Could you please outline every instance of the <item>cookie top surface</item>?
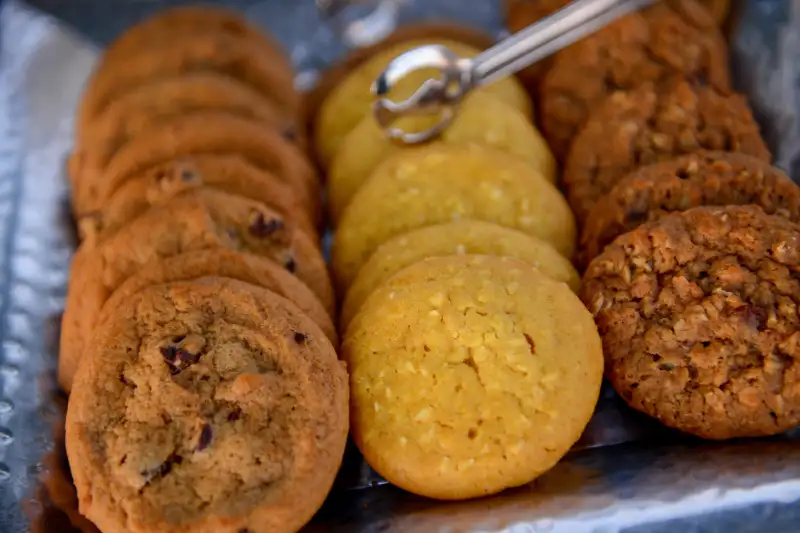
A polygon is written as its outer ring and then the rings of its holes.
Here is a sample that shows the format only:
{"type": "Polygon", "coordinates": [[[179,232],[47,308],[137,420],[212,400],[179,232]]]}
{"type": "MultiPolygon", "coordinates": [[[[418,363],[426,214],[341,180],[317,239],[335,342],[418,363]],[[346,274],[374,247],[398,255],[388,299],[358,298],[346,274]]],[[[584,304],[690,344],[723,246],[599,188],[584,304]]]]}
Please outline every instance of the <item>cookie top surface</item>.
{"type": "Polygon", "coordinates": [[[112,313],[125,300],[148,286],[181,281],[189,281],[206,277],[230,278],[267,289],[289,300],[317,324],[335,347],[339,345],[334,325],[328,312],[309,287],[284,268],[265,258],[246,252],[215,248],[197,250],[157,259],[146,264],[113,291],[111,298],[104,304],[104,310],[101,314],[112,313]]]}
{"type": "Polygon", "coordinates": [[[87,184],[76,192],[76,210],[79,215],[102,209],[103,202],[127,179],[155,165],[185,156],[200,154],[237,154],[262,170],[268,171],[292,188],[311,213],[319,209],[319,183],[314,170],[299,149],[282,137],[280,133],[258,122],[226,113],[209,111],[180,116],[153,127],[129,142],[111,159],[100,180],[87,184]]]}
{"type": "Polygon", "coordinates": [[[721,93],[710,87],[694,84],[675,79],[658,85],[645,84],[635,90],[616,92],[594,111],[575,140],[564,170],[564,182],[569,200],[578,220],[583,221],[594,204],[620,180],[638,167],[670,159],[676,156],[702,150],[715,150],[744,153],[769,163],[771,156],[759,132],[759,128],[744,97],[736,94],[721,93]]]}
{"type": "MultiPolygon", "coordinates": [[[[522,113],[490,94],[477,92],[472,94],[463,101],[454,120],[434,143],[459,144],[471,142],[487,145],[518,156],[526,160],[553,183],[556,177],[556,166],[554,157],[542,136],[522,113]]],[[[334,221],[338,220],[347,204],[358,189],[381,162],[403,148],[386,137],[372,115],[368,113],[343,140],[329,169],[328,184],[328,208],[334,221]]],[[[407,132],[422,131],[433,126],[438,117],[420,115],[401,118],[392,125],[407,132]]]]}
{"type": "Polygon", "coordinates": [[[682,211],[698,206],[725,205],[759,205],[766,213],[784,216],[796,222],[800,222],[800,188],[778,169],[761,160],[748,155],[726,152],[703,152],[682,156],[672,160],[643,167],[627,176],[597,202],[591,210],[581,235],[579,263],[585,266],[617,237],[645,222],[653,221],[671,212],[682,211]]]}
{"type": "Polygon", "coordinates": [[[91,340],[69,404],[67,418],[67,449],[80,501],[80,510],[105,531],[174,532],[196,530],[236,533],[245,529],[256,533],[296,531],[314,514],[330,488],[342,457],[348,428],[348,396],[346,371],[323,333],[291,303],[269,291],[238,282],[209,279],[148,287],[124,302],[101,323],[91,340]]]}
{"type": "Polygon", "coordinates": [[[600,340],[590,315],[566,284],[555,282],[526,263],[516,259],[469,255],[431,258],[404,269],[380,287],[369,298],[349,326],[342,349],[351,377],[353,437],[370,465],[392,483],[411,492],[442,500],[482,496],[527,483],[552,466],[577,440],[593,412],[602,378],[602,356],[600,340]]]}
{"type": "MultiPolygon", "coordinates": [[[[198,71],[211,71],[230,76],[248,85],[265,97],[299,117],[300,99],[293,87],[293,75],[277,62],[273,61],[249,40],[223,33],[210,32],[190,35],[180,34],[164,36],[157,47],[147,47],[125,54],[119,61],[107,60],[93,74],[88,83],[82,98],[79,111],[79,123],[84,126],[90,124],[115,98],[136,87],[160,78],[198,71]]],[[[78,133],[83,133],[82,126],[78,133]]]]}
{"type": "Polygon", "coordinates": [[[126,180],[104,203],[101,213],[87,215],[94,220],[98,220],[100,227],[91,229],[102,232],[113,231],[150,208],[165,203],[176,195],[193,189],[209,187],[261,202],[276,211],[311,237],[316,238],[318,234],[316,227],[290,187],[272,174],[253,165],[244,158],[236,154],[202,155],[185,156],[155,165],[126,180]]]}
{"type": "MultiPolygon", "coordinates": [[[[369,93],[369,87],[378,76],[394,58],[413,48],[430,44],[438,44],[446,46],[457,55],[463,57],[473,57],[479,54],[480,50],[459,42],[446,40],[439,38],[432,38],[401,42],[375,54],[347,76],[327,97],[320,108],[314,133],[314,141],[319,159],[325,167],[329,166],[344,137],[370,112],[373,98],[369,93]]],[[[476,90],[493,94],[527,116],[531,116],[531,102],[523,88],[515,78],[505,78],[476,90]]],[[[386,96],[394,100],[405,99],[417,91],[421,84],[429,78],[438,76],[436,69],[419,69],[403,77],[386,96]]]]}
{"type": "Polygon", "coordinates": [[[723,90],[729,88],[728,54],[725,42],[716,24],[707,11],[693,0],[666,0],[640,12],[630,14],[556,54],[541,87],[540,117],[543,130],[557,158],[563,160],[567,156],[572,140],[588,116],[610,94],[616,90],[632,89],[648,81],[656,81],[674,76],[705,80],[711,86],[723,90]]]}
{"type": "Polygon", "coordinates": [[[445,21],[429,21],[414,23],[399,27],[388,36],[377,43],[351,50],[347,55],[324,71],[314,87],[304,98],[304,108],[307,123],[311,129],[322,104],[329,94],[354,70],[367,61],[374,55],[390,47],[406,41],[413,41],[421,39],[438,39],[459,42],[480,50],[484,50],[492,46],[496,40],[481,30],[472,27],[445,21]]]}
{"type": "Polygon", "coordinates": [[[362,268],[348,291],[341,310],[340,321],[343,330],[366,299],[375,289],[400,270],[426,258],[457,254],[472,254],[516,257],[535,267],[554,280],[566,283],[573,290],[578,291],[580,279],[572,264],[547,242],[517,230],[478,220],[460,220],[417,229],[397,236],[379,246],[362,268]]]}
{"type": "Polygon", "coordinates": [[[616,239],[590,266],[585,276],[581,295],[595,318],[603,340],[607,376],[621,396],[633,407],[652,416],[668,426],[706,438],[716,439],[777,434],[800,423],[800,321],[797,310],[800,293],[800,226],[782,217],[767,215],[756,206],[701,207],[659,218],[616,239]]]}
{"type": "Polygon", "coordinates": [[[416,228],[461,219],[478,219],[517,229],[547,241],[567,257],[571,256],[575,243],[575,225],[569,207],[554,185],[526,162],[512,155],[478,145],[439,145],[413,150],[407,150],[385,161],[355,195],[343,214],[335,236],[332,258],[334,274],[342,288],[348,287],[363,264],[377,247],[392,237],[416,228]],[[375,208],[376,204],[381,206],[379,213],[375,208]]]}
{"type": "Polygon", "coordinates": [[[103,169],[115,152],[128,141],[142,132],[177,116],[199,110],[218,110],[258,121],[273,128],[291,141],[298,137],[297,120],[279,106],[271,102],[264,96],[236,79],[211,72],[194,72],[179,76],[165,77],[135,88],[116,99],[82,132],[82,138],[78,138],[76,153],[85,159],[82,164],[100,175],[103,169]]]}

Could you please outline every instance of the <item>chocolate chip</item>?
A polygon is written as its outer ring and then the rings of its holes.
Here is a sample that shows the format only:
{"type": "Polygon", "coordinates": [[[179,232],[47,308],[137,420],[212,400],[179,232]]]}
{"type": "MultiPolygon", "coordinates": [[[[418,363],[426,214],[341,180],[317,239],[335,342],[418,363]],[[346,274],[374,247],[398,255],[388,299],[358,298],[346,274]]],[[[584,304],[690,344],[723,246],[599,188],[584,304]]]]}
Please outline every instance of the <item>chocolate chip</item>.
{"type": "Polygon", "coordinates": [[[164,477],[170,473],[175,465],[180,465],[182,462],[182,457],[176,453],[174,451],[166,460],[157,467],[153,469],[140,471],[140,475],[144,478],[146,486],[159,479],[164,477]]]}
{"type": "Polygon", "coordinates": [[[634,224],[642,223],[642,222],[646,221],[648,214],[648,210],[645,208],[643,211],[640,207],[627,212],[626,217],[627,222],[634,224]]]}
{"type": "Polygon", "coordinates": [[[234,407],[234,409],[228,414],[227,419],[229,422],[233,422],[238,420],[241,418],[242,412],[240,408],[236,407],[234,407]]]}
{"type": "Polygon", "coordinates": [[[200,359],[202,353],[191,353],[182,346],[170,345],[160,349],[163,358],[170,367],[171,373],[174,375],[179,373],[193,364],[197,363],[200,359]]]}
{"type": "Polygon", "coordinates": [[[192,170],[188,169],[185,169],[181,171],[180,177],[181,181],[186,182],[191,182],[195,180],[196,179],[196,175],[192,170]]]}
{"type": "Polygon", "coordinates": [[[279,218],[265,218],[264,214],[259,212],[255,216],[248,229],[251,235],[260,238],[267,238],[285,227],[284,222],[279,218]]]}
{"type": "Polygon", "coordinates": [[[201,451],[207,448],[210,444],[212,440],[213,436],[213,432],[211,426],[208,424],[204,424],[200,433],[199,439],[197,444],[195,448],[196,451],[201,451]]]}
{"type": "Polygon", "coordinates": [[[290,272],[294,273],[296,269],[296,263],[294,259],[295,258],[290,257],[286,259],[284,263],[284,267],[290,272]]]}
{"type": "Polygon", "coordinates": [[[282,135],[283,139],[284,139],[288,141],[293,141],[295,140],[297,136],[294,126],[289,125],[291,126],[288,126],[283,130],[282,135]]]}
{"type": "Polygon", "coordinates": [[[294,341],[298,344],[303,344],[307,341],[308,337],[304,334],[299,332],[295,332],[294,335],[294,341]]]}
{"type": "Polygon", "coordinates": [[[537,354],[536,353],[535,344],[532,338],[529,334],[525,333],[523,333],[524,336],[526,341],[529,346],[530,353],[533,355],[537,354]]]}

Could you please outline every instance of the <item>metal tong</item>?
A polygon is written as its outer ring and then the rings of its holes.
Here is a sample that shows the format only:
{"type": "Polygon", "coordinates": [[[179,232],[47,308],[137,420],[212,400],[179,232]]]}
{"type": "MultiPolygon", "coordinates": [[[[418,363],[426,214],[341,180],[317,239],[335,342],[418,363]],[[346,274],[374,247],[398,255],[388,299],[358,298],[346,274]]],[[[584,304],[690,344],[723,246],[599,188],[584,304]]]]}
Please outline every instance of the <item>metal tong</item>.
{"type": "Polygon", "coordinates": [[[461,58],[443,45],[428,45],[413,49],[395,58],[372,84],[371,91],[380,98],[373,103],[373,112],[376,120],[389,138],[404,144],[422,143],[440,135],[455,117],[458,105],[471,90],[510,75],[564,48],[627,14],[652,4],[655,0],[575,0],[564,8],[504,40],[473,58],[461,58]],[[417,91],[405,100],[396,102],[385,97],[403,76],[420,69],[437,69],[440,77],[426,80],[417,91]],[[439,120],[430,128],[417,132],[406,132],[392,125],[402,116],[417,114],[439,114],[439,120]]]}

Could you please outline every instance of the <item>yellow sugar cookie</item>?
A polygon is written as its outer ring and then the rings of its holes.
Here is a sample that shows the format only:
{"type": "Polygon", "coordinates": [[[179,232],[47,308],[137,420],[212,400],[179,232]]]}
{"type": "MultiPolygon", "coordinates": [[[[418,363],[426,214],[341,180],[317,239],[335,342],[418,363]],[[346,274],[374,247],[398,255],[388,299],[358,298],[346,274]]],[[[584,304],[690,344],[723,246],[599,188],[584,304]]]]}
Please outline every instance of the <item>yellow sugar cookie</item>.
{"type": "Polygon", "coordinates": [[[333,271],[341,294],[353,281],[358,271],[378,246],[395,236],[413,229],[460,219],[478,219],[517,229],[547,241],[566,257],[571,257],[575,245],[576,231],[574,219],[566,201],[552,184],[527,162],[512,155],[485,146],[471,145],[439,145],[404,151],[390,158],[379,166],[353,198],[343,214],[336,232],[332,256],[333,271]]]}
{"type": "MultiPolygon", "coordinates": [[[[461,57],[473,57],[482,51],[468,45],[454,41],[432,38],[403,42],[379,52],[355,70],[337,87],[330,93],[321,106],[314,131],[315,143],[320,162],[326,167],[330,164],[342,140],[371,109],[373,98],[370,92],[371,85],[392,59],[413,48],[430,44],[442,44],[461,57]]],[[[505,78],[477,90],[493,94],[527,116],[531,116],[531,102],[524,89],[516,78],[505,78]]],[[[394,100],[402,100],[414,93],[426,79],[439,75],[435,69],[420,69],[405,76],[392,90],[388,96],[394,100]]]]}
{"type": "Polygon", "coordinates": [[[368,463],[391,483],[416,494],[439,499],[463,499],[493,494],[510,487],[525,485],[556,464],[581,435],[592,414],[599,395],[603,368],[601,341],[590,313],[566,284],[556,282],[521,260],[488,256],[454,255],[423,260],[397,273],[369,297],[348,328],[343,347],[343,357],[349,366],[351,394],[351,434],[368,463]]]}
{"type": "MultiPolygon", "coordinates": [[[[492,94],[478,92],[471,95],[463,102],[455,119],[434,143],[457,144],[473,142],[490,146],[517,155],[526,160],[552,182],[556,181],[556,165],[554,157],[544,139],[526,116],[492,94]]],[[[371,114],[367,114],[343,140],[331,164],[328,179],[328,209],[333,221],[337,221],[350,199],[378,165],[389,156],[403,149],[400,145],[387,138],[371,114]]],[[[396,126],[407,132],[418,132],[430,128],[438,118],[428,115],[407,116],[397,122],[396,126]]]]}
{"type": "Polygon", "coordinates": [[[474,254],[516,257],[535,267],[554,280],[566,283],[574,292],[580,287],[580,277],[572,264],[545,241],[519,231],[487,222],[472,220],[461,220],[419,229],[394,237],[379,247],[361,269],[348,291],[342,307],[340,325],[343,330],[370,294],[395,273],[426,258],[457,254],[474,254]]]}

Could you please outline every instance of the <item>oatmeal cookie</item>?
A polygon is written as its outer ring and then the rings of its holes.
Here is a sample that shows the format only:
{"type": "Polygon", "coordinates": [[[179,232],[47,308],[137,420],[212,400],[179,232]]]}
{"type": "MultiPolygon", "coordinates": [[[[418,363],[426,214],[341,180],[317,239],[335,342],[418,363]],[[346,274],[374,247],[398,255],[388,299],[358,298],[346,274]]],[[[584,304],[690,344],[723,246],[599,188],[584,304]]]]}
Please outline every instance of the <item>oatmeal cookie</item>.
{"type": "MultiPolygon", "coordinates": [[[[228,154],[214,155],[201,154],[182,157],[158,164],[128,179],[105,201],[101,212],[88,215],[90,231],[101,233],[115,230],[153,206],[160,205],[176,195],[195,188],[212,188],[261,202],[276,211],[315,240],[319,241],[316,227],[290,187],[271,174],[254,166],[241,156],[228,154]]],[[[79,230],[85,225],[79,218],[79,230]]]]}
{"type": "Polygon", "coordinates": [[[652,416],[668,426],[705,438],[719,439],[777,434],[800,424],[800,321],[797,308],[800,292],[800,225],[783,217],[766,214],[757,206],[733,206],[725,207],[700,207],[658,218],[618,238],[592,262],[584,278],[582,293],[586,304],[595,317],[603,341],[607,376],[617,391],[634,408],[652,416]]]}
{"type": "MultiPolygon", "coordinates": [[[[332,316],[334,299],[324,259],[313,241],[263,204],[222,192],[207,189],[190,191],[147,211],[118,230],[99,239],[90,234],[73,257],[64,316],[62,321],[60,357],[68,361],[79,360],[84,350],[84,344],[93,330],[102,306],[116,288],[150,261],[196,250],[221,248],[248,252],[265,257],[282,266],[309,286],[332,316]]],[[[60,384],[67,390],[70,386],[62,379],[60,384]]]]}
{"type": "Polygon", "coordinates": [[[563,179],[569,201],[579,222],[583,222],[594,204],[626,175],[640,167],[701,150],[712,150],[745,153],[768,163],[772,157],[760,135],[758,126],[743,95],[720,93],[710,87],[679,80],[671,80],[657,85],[645,84],[635,90],[615,92],[591,114],[585,126],[574,140],[573,147],[566,162],[563,179]]]}
{"type": "Polygon", "coordinates": [[[600,340],[591,316],[566,284],[555,282],[522,260],[487,256],[458,255],[427,259],[400,271],[372,294],[348,327],[341,351],[350,371],[352,436],[368,463],[391,483],[416,494],[439,499],[462,499],[483,496],[528,483],[553,466],[579,438],[594,410],[601,385],[603,361],[600,340]]]}
{"type": "Polygon", "coordinates": [[[232,77],[247,85],[280,108],[300,118],[300,98],[293,86],[293,75],[261,53],[261,49],[247,40],[220,33],[204,33],[187,38],[179,34],[171,37],[165,37],[156,48],[145,48],[125,55],[121,61],[105,61],[102,68],[96,71],[90,79],[82,97],[78,112],[78,134],[81,138],[85,129],[116,99],[137,87],[164,78],[194,72],[214,72],[232,77]]]}
{"type": "MultiPolygon", "coordinates": [[[[554,183],[556,179],[556,166],[554,157],[542,136],[524,115],[504,102],[487,93],[473,93],[463,101],[454,120],[434,143],[456,144],[473,143],[487,145],[518,156],[526,160],[545,177],[554,183]]],[[[352,197],[380,163],[403,148],[386,137],[372,115],[368,113],[343,140],[330,166],[328,180],[328,208],[333,222],[337,221],[352,197]]],[[[407,132],[422,131],[433,126],[438,117],[421,115],[401,118],[394,125],[407,132]]]]}
{"type": "Polygon", "coordinates": [[[128,179],[153,166],[186,156],[202,154],[231,154],[241,156],[251,164],[270,173],[292,188],[308,213],[317,218],[320,212],[320,185],[313,168],[296,146],[287,141],[276,131],[255,121],[220,112],[198,112],[172,119],[147,130],[127,144],[111,158],[102,176],[97,181],[84,183],[75,193],[75,211],[78,216],[101,210],[106,200],[128,179]]]}
{"type": "Polygon", "coordinates": [[[216,532],[291,533],[300,529],[321,505],[331,487],[343,456],[348,429],[348,391],[346,370],[321,330],[292,303],[265,289],[232,280],[206,278],[198,281],[151,286],[133,295],[103,319],[88,345],[68,407],[66,426],[67,453],[77,489],[81,511],[106,533],[165,533],[216,532]]]}
{"type": "Polygon", "coordinates": [[[616,238],[645,222],[653,221],[671,212],[686,210],[693,207],[716,205],[757,205],[769,214],[778,214],[800,223],[800,188],[781,171],[759,159],[743,154],[724,152],[699,152],[641,168],[627,176],[597,202],[590,212],[581,236],[579,258],[579,264],[585,266],[616,238]]]}
{"type": "Polygon", "coordinates": [[[351,50],[345,57],[324,71],[312,90],[308,92],[304,99],[304,109],[309,131],[313,131],[313,125],[322,104],[329,94],[346,79],[348,75],[376,54],[390,47],[406,41],[416,41],[422,39],[454,41],[465,44],[479,50],[484,50],[494,45],[494,39],[481,30],[467,26],[444,21],[431,21],[427,22],[418,22],[404,26],[398,28],[388,36],[375,44],[351,50]]]}
{"type": "Polygon", "coordinates": [[[97,180],[114,154],[126,143],[143,132],[166,121],[198,110],[221,111],[258,121],[273,128],[289,140],[304,146],[304,138],[299,135],[297,120],[264,98],[258,93],[235,79],[209,72],[195,72],[179,76],[164,78],[136,88],[116,99],[83,132],[83,136],[77,140],[77,146],[69,161],[69,175],[74,184],[80,182],[82,173],[92,174],[85,179],[97,180]]]}
{"type": "Polygon", "coordinates": [[[548,243],[526,233],[487,222],[475,220],[461,220],[425,227],[396,236],[378,247],[364,266],[359,269],[357,277],[349,288],[340,313],[340,325],[343,332],[349,322],[370,294],[392,276],[404,268],[427,258],[458,254],[486,255],[516,257],[535,267],[552,279],[566,283],[574,292],[579,288],[580,278],[570,262],[548,243]]]}
{"type": "MultiPolygon", "coordinates": [[[[344,137],[370,112],[373,98],[369,93],[369,87],[376,78],[395,57],[413,48],[429,44],[440,44],[448,47],[456,54],[462,57],[473,57],[481,51],[459,42],[433,38],[407,41],[389,47],[374,55],[347,76],[325,99],[318,114],[313,140],[319,160],[325,168],[329,166],[344,137]]],[[[490,93],[520,111],[526,116],[531,116],[531,102],[518,80],[514,78],[504,78],[496,82],[480,87],[478,91],[490,93]]],[[[415,92],[423,82],[433,76],[439,76],[433,69],[419,69],[407,75],[393,88],[388,97],[394,99],[403,99],[415,92]]]]}
{"type": "Polygon", "coordinates": [[[566,202],[555,186],[524,161],[510,154],[479,145],[434,145],[400,153],[384,162],[356,194],[344,212],[336,231],[332,255],[333,272],[342,295],[353,281],[358,271],[378,246],[395,236],[418,228],[460,219],[477,219],[520,230],[547,241],[568,258],[574,251],[576,232],[573,216],[566,202]]]}
{"type": "Polygon", "coordinates": [[[664,0],[643,11],[631,14],[556,54],[541,86],[540,116],[543,132],[557,158],[562,161],[567,155],[572,141],[591,112],[613,91],[632,89],[646,82],[657,81],[677,75],[700,80],[719,90],[728,90],[730,85],[727,47],[719,29],[709,14],[693,0],[664,0]]]}

